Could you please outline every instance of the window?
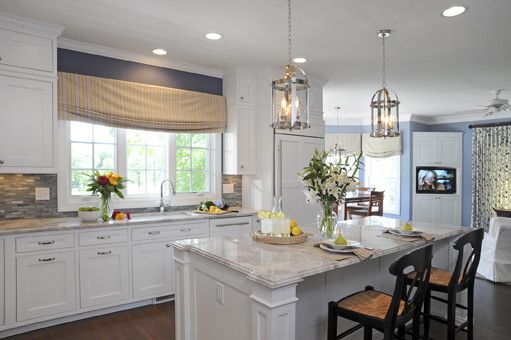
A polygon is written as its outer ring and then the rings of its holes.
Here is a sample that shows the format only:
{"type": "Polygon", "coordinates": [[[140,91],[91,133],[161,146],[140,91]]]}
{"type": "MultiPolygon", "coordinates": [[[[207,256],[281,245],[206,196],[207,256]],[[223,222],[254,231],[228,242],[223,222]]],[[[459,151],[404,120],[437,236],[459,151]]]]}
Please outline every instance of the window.
{"type": "Polygon", "coordinates": [[[391,214],[400,215],[400,156],[395,156],[383,158],[374,158],[365,156],[364,159],[364,186],[373,187],[379,191],[385,191],[384,198],[384,212],[391,214]]]}
{"type": "Polygon", "coordinates": [[[126,176],[130,180],[124,193],[126,198],[113,203],[119,208],[154,207],[159,206],[160,194],[160,184],[163,179],[170,178],[175,179],[177,195],[172,198],[172,205],[193,205],[204,200],[213,200],[220,197],[221,174],[220,134],[167,133],[114,128],[86,123],[60,121],[59,125],[60,135],[60,165],[58,195],[60,211],[76,210],[80,205],[95,204],[94,199],[87,190],[88,175],[96,172],[116,171],[126,176]]]}
{"type": "Polygon", "coordinates": [[[88,178],[87,176],[97,170],[102,172],[115,170],[115,151],[116,147],[115,132],[113,128],[77,122],[72,122],[70,130],[71,152],[71,190],[73,195],[80,195],[87,194],[86,190],[88,178]]]}

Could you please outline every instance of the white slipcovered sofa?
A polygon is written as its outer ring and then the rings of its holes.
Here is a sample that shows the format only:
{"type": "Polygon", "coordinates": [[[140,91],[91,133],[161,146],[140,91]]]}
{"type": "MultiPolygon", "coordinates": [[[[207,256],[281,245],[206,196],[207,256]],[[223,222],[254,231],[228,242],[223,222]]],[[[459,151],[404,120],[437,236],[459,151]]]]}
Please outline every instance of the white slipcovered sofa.
{"type": "Polygon", "coordinates": [[[496,282],[511,283],[511,218],[499,217],[493,217],[490,221],[488,232],[484,236],[482,247],[482,252],[480,262],[478,269],[478,274],[491,281],[496,282]]]}

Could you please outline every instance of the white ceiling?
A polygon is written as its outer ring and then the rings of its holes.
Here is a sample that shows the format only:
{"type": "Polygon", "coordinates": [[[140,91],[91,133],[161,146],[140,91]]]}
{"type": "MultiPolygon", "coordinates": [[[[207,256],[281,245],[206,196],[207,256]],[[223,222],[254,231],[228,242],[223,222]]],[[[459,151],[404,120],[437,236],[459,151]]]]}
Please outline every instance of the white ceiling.
{"type": "MultiPolygon", "coordinates": [[[[378,28],[391,28],[393,33],[388,42],[388,85],[400,95],[402,114],[437,115],[476,109],[475,105],[484,104],[490,99],[489,90],[497,88],[511,88],[511,0],[362,0],[294,0],[295,54],[310,59],[303,67],[308,73],[318,75],[328,80],[325,90],[325,113],[330,122],[335,122],[335,106],[341,106],[341,121],[347,117],[369,117],[368,102],[381,81],[381,44],[375,33],[378,28]],[[458,17],[447,19],[439,14],[446,8],[460,2],[469,6],[468,12],[458,17]]],[[[286,62],[287,4],[286,0],[263,0],[251,1],[229,0],[123,0],[1,0],[0,10],[14,14],[65,26],[64,37],[72,39],[150,55],[150,51],[157,47],[167,49],[169,53],[166,58],[222,69],[237,65],[250,66],[277,66],[286,62]],[[221,32],[225,38],[216,42],[203,39],[204,32],[221,32]]],[[[511,92],[505,92],[503,97],[511,98],[511,92]]]]}

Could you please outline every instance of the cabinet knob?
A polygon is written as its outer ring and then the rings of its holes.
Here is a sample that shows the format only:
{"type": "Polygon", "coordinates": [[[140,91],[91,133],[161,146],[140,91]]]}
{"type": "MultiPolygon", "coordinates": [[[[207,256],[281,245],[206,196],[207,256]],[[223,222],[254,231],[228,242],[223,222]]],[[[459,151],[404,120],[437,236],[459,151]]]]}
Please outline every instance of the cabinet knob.
{"type": "MultiPolygon", "coordinates": [[[[245,99],[244,96],[240,96],[240,99],[243,100],[245,99]]],[[[1,59],[0,58],[0,60],[1,60],[1,59]]]]}
{"type": "Polygon", "coordinates": [[[0,57],[0,61],[2,61],[2,57],[0,57]]]}
{"type": "Polygon", "coordinates": [[[240,168],[243,169],[246,167],[243,165],[241,165],[240,168]]]}
{"type": "Polygon", "coordinates": [[[168,243],[167,242],[166,247],[170,248],[168,247],[170,247],[172,246],[168,243]]]}
{"type": "MultiPolygon", "coordinates": [[[[0,160],[0,165],[4,164],[4,160],[0,160]]],[[[0,58],[0,60],[1,60],[1,59],[0,58]]]]}

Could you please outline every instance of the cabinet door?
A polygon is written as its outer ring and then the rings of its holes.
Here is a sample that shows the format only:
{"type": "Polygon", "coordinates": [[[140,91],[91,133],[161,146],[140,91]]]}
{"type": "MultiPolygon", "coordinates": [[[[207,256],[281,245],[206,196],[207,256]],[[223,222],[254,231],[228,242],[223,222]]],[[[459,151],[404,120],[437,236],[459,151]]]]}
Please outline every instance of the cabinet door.
{"type": "Polygon", "coordinates": [[[151,244],[135,245],[132,247],[133,269],[133,295],[135,298],[144,297],[155,297],[165,295],[174,294],[173,263],[173,253],[172,248],[169,242],[160,242],[151,244]]]}
{"type": "Polygon", "coordinates": [[[462,148],[460,138],[441,138],[436,141],[437,147],[436,156],[437,164],[446,165],[453,165],[455,166],[460,164],[462,148]]]}
{"type": "Polygon", "coordinates": [[[435,155],[436,144],[434,139],[430,137],[422,136],[417,136],[414,141],[414,155],[415,159],[414,162],[418,165],[432,165],[437,163],[435,155]]]}
{"type": "Polygon", "coordinates": [[[53,163],[53,91],[52,82],[0,76],[0,168],[19,167],[51,167],[53,163]]]}
{"type": "Polygon", "coordinates": [[[238,150],[237,151],[239,174],[255,174],[255,133],[254,129],[255,123],[255,113],[253,109],[249,108],[240,108],[238,114],[237,139],[238,150]]]}
{"type": "Polygon", "coordinates": [[[457,226],[461,225],[461,214],[459,202],[459,198],[455,196],[439,196],[438,224],[443,225],[453,226],[457,226]]]}
{"type": "Polygon", "coordinates": [[[417,195],[414,200],[413,213],[413,219],[415,222],[426,223],[438,223],[438,213],[439,201],[437,196],[431,195],[417,195]]]}
{"type": "Polygon", "coordinates": [[[75,309],[76,305],[75,259],[74,250],[69,252],[53,253],[47,253],[28,256],[24,256],[16,258],[16,271],[17,279],[16,284],[17,294],[17,321],[22,321],[68,311],[75,309]]]}
{"type": "Polygon", "coordinates": [[[253,105],[255,102],[255,81],[253,78],[245,76],[238,76],[237,85],[238,102],[241,104],[246,104],[253,105]]]}
{"type": "Polygon", "coordinates": [[[128,246],[120,246],[118,247],[108,247],[96,249],[84,250],[80,251],[80,286],[81,304],[82,308],[113,303],[128,300],[130,296],[129,291],[128,246]]]}
{"type": "Polygon", "coordinates": [[[0,64],[35,70],[39,70],[49,72],[53,72],[53,40],[49,38],[45,38],[16,32],[7,30],[0,30],[0,64]]]}
{"type": "Polygon", "coordinates": [[[0,325],[4,324],[5,320],[5,302],[4,304],[5,298],[5,289],[4,285],[5,279],[4,256],[4,240],[0,238],[0,325]]]}

